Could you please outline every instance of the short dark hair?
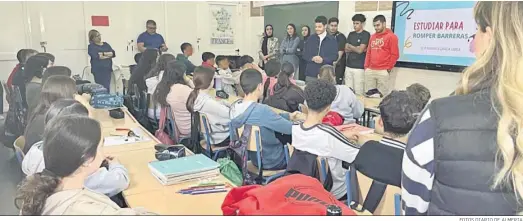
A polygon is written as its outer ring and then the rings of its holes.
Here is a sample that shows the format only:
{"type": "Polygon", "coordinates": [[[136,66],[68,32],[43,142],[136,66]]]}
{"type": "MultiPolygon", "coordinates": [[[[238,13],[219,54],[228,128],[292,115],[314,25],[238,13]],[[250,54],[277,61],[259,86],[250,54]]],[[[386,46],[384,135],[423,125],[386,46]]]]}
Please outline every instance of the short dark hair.
{"type": "Polygon", "coordinates": [[[328,24],[333,23],[331,22],[335,22],[339,24],[339,19],[337,17],[333,17],[328,20],[328,24]]]}
{"type": "Polygon", "coordinates": [[[418,83],[414,83],[406,88],[407,92],[411,93],[413,95],[418,98],[421,102],[422,106],[422,108],[424,108],[428,102],[430,100],[431,96],[429,89],[422,85],[418,83]]]}
{"type": "Polygon", "coordinates": [[[354,21],[358,21],[362,23],[363,23],[367,20],[366,19],[365,15],[361,14],[355,14],[352,18],[353,23],[354,21]]]}
{"type": "Polygon", "coordinates": [[[215,60],[218,65],[220,61],[221,62],[223,60],[229,59],[227,57],[222,55],[218,55],[215,59],[215,60]]]}
{"type": "Polygon", "coordinates": [[[384,15],[378,15],[374,17],[373,22],[375,22],[379,21],[383,23],[387,22],[386,21],[386,19],[384,15]]]}
{"type": "Polygon", "coordinates": [[[146,23],[146,25],[155,25],[156,27],[156,22],[153,20],[147,20],[146,23]]]}
{"type": "Polygon", "coordinates": [[[421,101],[414,96],[410,93],[406,91],[392,91],[390,94],[383,98],[379,106],[381,117],[384,127],[384,131],[396,137],[400,137],[405,135],[409,133],[416,121],[419,114],[422,110],[421,106],[421,101]]]}
{"type": "Polygon", "coordinates": [[[250,69],[243,71],[240,76],[240,85],[242,89],[245,94],[249,94],[253,92],[257,89],[258,85],[262,83],[262,75],[258,70],[254,69],[250,69]]]}
{"type": "Polygon", "coordinates": [[[325,16],[317,16],[315,20],[315,23],[323,23],[321,24],[326,25],[328,20],[327,19],[325,16]]]}
{"type": "Polygon", "coordinates": [[[202,55],[202,59],[204,62],[211,59],[216,57],[214,53],[210,52],[204,52],[202,55]]]}
{"type": "Polygon", "coordinates": [[[245,56],[240,57],[239,62],[239,66],[240,68],[249,63],[253,63],[254,61],[254,60],[251,56],[247,55],[243,55],[245,56]]]}
{"type": "Polygon", "coordinates": [[[321,112],[326,108],[330,106],[336,97],[337,93],[335,86],[330,82],[320,79],[313,81],[308,83],[305,88],[305,98],[308,109],[317,112],[321,112]]]}
{"type": "Polygon", "coordinates": [[[17,58],[20,64],[25,64],[27,60],[30,56],[31,55],[35,55],[39,52],[33,49],[22,49],[17,52],[17,58]]]}
{"type": "Polygon", "coordinates": [[[41,53],[36,54],[36,55],[45,57],[49,60],[54,63],[55,61],[55,56],[49,53],[43,52],[41,53]]]}
{"type": "Polygon", "coordinates": [[[71,69],[67,68],[69,67],[61,66],[52,66],[54,67],[50,67],[45,70],[42,76],[42,84],[45,83],[48,78],[52,76],[64,76],[71,77],[72,73],[71,69]]]}
{"type": "Polygon", "coordinates": [[[281,69],[281,63],[276,59],[272,59],[274,60],[269,60],[265,65],[265,71],[267,75],[267,76],[272,77],[277,76],[281,69]]]}
{"type": "Polygon", "coordinates": [[[186,42],[185,42],[181,44],[180,48],[183,53],[187,48],[192,46],[190,43],[186,42]]]}

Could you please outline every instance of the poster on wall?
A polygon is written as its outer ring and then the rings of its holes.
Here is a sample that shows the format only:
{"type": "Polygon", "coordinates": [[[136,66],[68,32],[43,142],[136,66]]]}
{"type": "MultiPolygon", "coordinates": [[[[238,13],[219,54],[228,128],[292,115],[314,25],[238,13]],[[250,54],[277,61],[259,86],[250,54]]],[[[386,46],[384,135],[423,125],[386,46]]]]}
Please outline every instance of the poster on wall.
{"type": "Polygon", "coordinates": [[[476,31],[476,23],[473,16],[473,8],[476,2],[462,1],[451,2],[437,1],[425,2],[405,1],[403,2],[395,2],[395,7],[393,12],[394,22],[394,33],[398,36],[400,52],[400,57],[399,61],[432,64],[448,65],[467,66],[475,61],[472,39],[476,31]]]}
{"type": "Polygon", "coordinates": [[[211,32],[211,44],[218,45],[229,45],[234,44],[234,27],[233,23],[234,19],[233,17],[235,13],[233,12],[236,10],[236,6],[232,5],[216,5],[210,4],[211,22],[211,26],[210,24],[211,32]]]}

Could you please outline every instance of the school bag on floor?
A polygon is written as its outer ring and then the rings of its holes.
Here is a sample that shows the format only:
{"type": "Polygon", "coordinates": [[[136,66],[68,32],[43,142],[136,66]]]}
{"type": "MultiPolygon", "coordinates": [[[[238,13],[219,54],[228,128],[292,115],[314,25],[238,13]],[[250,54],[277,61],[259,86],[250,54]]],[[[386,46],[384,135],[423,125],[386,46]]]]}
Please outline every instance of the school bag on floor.
{"type": "Polygon", "coordinates": [[[284,177],[278,179],[265,186],[257,185],[251,185],[234,188],[229,192],[225,198],[221,208],[224,215],[303,215],[307,216],[312,215],[326,215],[328,205],[336,205],[342,209],[342,215],[356,215],[353,211],[344,204],[336,199],[333,195],[324,189],[322,184],[314,178],[299,174],[295,174],[284,177]]]}

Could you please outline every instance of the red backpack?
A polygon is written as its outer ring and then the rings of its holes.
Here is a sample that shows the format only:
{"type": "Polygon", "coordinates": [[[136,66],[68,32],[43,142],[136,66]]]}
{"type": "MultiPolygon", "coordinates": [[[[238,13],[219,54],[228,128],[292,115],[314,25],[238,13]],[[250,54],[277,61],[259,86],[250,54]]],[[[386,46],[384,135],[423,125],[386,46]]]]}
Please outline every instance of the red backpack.
{"type": "Polygon", "coordinates": [[[342,211],[342,215],[356,215],[351,209],[341,202],[337,200],[334,196],[324,189],[323,185],[315,178],[299,174],[293,174],[278,179],[265,186],[253,185],[238,187],[231,190],[226,197],[222,205],[223,215],[326,215],[328,205],[336,205],[340,207],[342,211]]]}
{"type": "Polygon", "coordinates": [[[325,124],[327,124],[333,126],[338,126],[343,124],[344,120],[344,118],[338,113],[333,111],[329,111],[326,116],[322,119],[322,123],[325,124]]]}

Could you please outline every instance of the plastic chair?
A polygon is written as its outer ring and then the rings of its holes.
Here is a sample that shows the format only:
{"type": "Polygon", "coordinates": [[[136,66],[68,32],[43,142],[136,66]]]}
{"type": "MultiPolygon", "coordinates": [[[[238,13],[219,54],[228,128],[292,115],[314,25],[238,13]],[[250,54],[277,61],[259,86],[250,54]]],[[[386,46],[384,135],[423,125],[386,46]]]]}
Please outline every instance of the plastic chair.
{"type": "Polygon", "coordinates": [[[210,158],[214,160],[216,160],[220,152],[224,151],[229,147],[227,146],[218,147],[211,143],[211,133],[210,126],[207,115],[200,112],[199,111],[200,119],[200,128],[204,129],[203,133],[202,133],[204,138],[205,139],[200,142],[201,147],[204,149],[204,154],[208,156],[210,158]]]}
{"type": "MultiPolygon", "coordinates": [[[[283,176],[285,172],[285,169],[281,170],[266,170],[258,171],[260,170],[259,166],[262,165],[262,152],[263,146],[262,148],[261,142],[260,127],[252,125],[251,134],[247,147],[248,151],[256,152],[258,166],[255,166],[252,162],[252,158],[247,164],[247,168],[249,172],[257,175],[261,174],[263,180],[263,184],[267,184],[276,179],[283,176]]],[[[240,134],[242,133],[237,133],[240,134]]]]}
{"type": "Polygon", "coordinates": [[[24,136],[20,136],[15,140],[13,144],[15,152],[15,155],[17,159],[20,164],[21,166],[22,164],[22,162],[25,156],[24,152],[22,150],[25,145],[25,138],[24,136]]]}

